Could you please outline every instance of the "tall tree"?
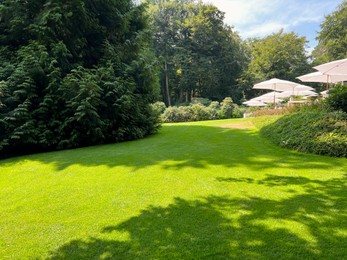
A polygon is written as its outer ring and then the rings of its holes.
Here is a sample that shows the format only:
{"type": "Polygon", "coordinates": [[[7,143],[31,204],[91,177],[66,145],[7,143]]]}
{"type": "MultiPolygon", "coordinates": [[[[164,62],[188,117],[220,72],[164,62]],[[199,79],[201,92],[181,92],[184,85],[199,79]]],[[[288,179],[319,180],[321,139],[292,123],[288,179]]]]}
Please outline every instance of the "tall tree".
{"type": "Polygon", "coordinates": [[[222,100],[225,96],[235,94],[235,89],[236,80],[245,65],[245,58],[243,44],[239,36],[229,27],[224,25],[224,13],[218,10],[215,6],[203,4],[199,1],[189,0],[149,0],[150,6],[150,13],[153,18],[153,26],[155,33],[154,49],[157,55],[163,61],[162,93],[165,93],[165,100],[168,105],[171,99],[177,102],[190,101],[191,97],[198,96],[219,100],[222,100]]]}
{"type": "Polygon", "coordinates": [[[342,59],[347,57],[347,1],[344,1],[338,8],[336,11],[326,16],[324,22],[320,25],[321,29],[317,36],[318,44],[315,48],[312,54],[314,61],[314,63],[318,64],[338,59],[342,59]]]}
{"type": "Polygon", "coordinates": [[[153,132],[157,127],[157,121],[152,115],[149,104],[157,99],[158,91],[156,71],[153,57],[149,48],[150,37],[143,5],[136,5],[130,0],[73,0],[69,1],[51,0],[35,0],[21,1],[3,0],[0,6],[0,145],[0,153],[34,149],[40,150],[72,147],[139,138],[153,132]]]}
{"type": "Polygon", "coordinates": [[[285,33],[282,30],[278,32],[263,38],[250,39],[249,43],[250,63],[242,78],[244,86],[245,85],[244,89],[247,95],[252,95],[250,89],[254,83],[272,78],[278,78],[292,81],[296,81],[297,76],[304,74],[310,70],[310,66],[309,65],[305,47],[307,38],[299,36],[293,32],[285,33]]]}

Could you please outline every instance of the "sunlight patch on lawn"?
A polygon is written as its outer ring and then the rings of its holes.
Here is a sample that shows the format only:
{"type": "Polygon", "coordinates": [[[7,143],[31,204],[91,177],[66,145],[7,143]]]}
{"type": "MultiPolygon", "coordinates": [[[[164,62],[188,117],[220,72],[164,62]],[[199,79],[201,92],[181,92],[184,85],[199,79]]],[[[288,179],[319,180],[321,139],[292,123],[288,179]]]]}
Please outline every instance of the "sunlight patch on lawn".
{"type": "Polygon", "coordinates": [[[309,227],[304,224],[297,221],[285,219],[270,218],[270,217],[263,220],[257,220],[253,221],[254,226],[255,225],[261,225],[265,227],[270,230],[279,230],[284,229],[301,239],[307,242],[310,247],[310,250],[316,254],[319,254],[318,243],[317,239],[316,238],[312,233],[309,227]]]}

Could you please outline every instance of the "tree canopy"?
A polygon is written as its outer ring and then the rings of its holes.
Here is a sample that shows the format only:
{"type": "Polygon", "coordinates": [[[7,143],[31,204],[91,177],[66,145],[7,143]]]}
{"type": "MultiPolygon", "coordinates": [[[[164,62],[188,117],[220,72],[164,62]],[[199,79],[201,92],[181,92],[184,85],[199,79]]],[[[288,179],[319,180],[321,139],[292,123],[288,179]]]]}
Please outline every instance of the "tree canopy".
{"type": "Polygon", "coordinates": [[[338,8],[336,11],[327,16],[321,25],[321,29],[318,34],[317,39],[319,42],[312,54],[316,64],[327,62],[338,59],[342,59],[347,57],[347,1],[344,1],[338,8]]]}
{"type": "Polygon", "coordinates": [[[301,37],[292,32],[286,33],[282,30],[263,38],[250,39],[248,42],[250,61],[248,65],[248,69],[244,71],[244,73],[240,80],[242,82],[244,91],[248,96],[252,95],[251,89],[254,84],[255,83],[273,78],[277,78],[286,80],[295,81],[297,76],[307,73],[310,69],[310,66],[308,62],[308,58],[305,47],[306,41],[306,37],[301,37]]]}
{"type": "Polygon", "coordinates": [[[158,126],[156,118],[152,115],[149,104],[159,98],[155,60],[149,48],[150,37],[143,5],[136,5],[130,0],[73,0],[69,1],[53,0],[32,0],[24,1],[2,0],[0,7],[0,153],[21,152],[29,150],[55,149],[126,140],[142,137],[155,131],[158,126]]]}
{"type": "Polygon", "coordinates": [[[158,58],[162,63],[161,83],[162,87],[162,94],[167,105],[177,102],[190,101],[192,97],[203,97],[221,101],[227,96],[239,96],[239,91],[236,86],[238,77],[246,65],[246,58],[243,42],[237,33],[232,30],[232,28],[224,24],[224,13],[217,9],[215,6],[203,4],[199,1],[189,0],[148,0],[149,6],[149,13],[152,17],[154,34],[154,49],[158,58]]]}

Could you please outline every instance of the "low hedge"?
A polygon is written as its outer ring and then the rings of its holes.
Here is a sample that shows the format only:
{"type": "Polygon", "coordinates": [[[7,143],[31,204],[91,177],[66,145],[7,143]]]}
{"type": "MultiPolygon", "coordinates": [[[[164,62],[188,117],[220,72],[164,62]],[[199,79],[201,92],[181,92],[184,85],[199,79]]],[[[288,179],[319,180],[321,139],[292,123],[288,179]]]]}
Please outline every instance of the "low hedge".
{"type": "MultiPolygon", "coordinates": [[[[194,102],[187,106],[175,106],[166,108],[163,112],[161,117],[164,123],[181,122],[199,121],[208,120],[225,119],[232,118],[238,118],[244,116],[239,106],[233,102],[230,97],[226,97],[222,102],[213,101],[209,101],[209,105],[206,106],[207,99],[199,99],[195,98],[194,102]],[[198,103],[202,101],[204,103],[198,103]]],[[[161,107],[157,103],[152,106],[158,111],[158,107],[161,107]]]]}
{"type": "Polygon", "coordinates": [[[258,118],[255,119],[255,123],[260,129],[261,134],[268,138],[273,142],[283,147],[292,149],[303,152],[340,157],[347,157],[347,114],[342,112],[324,112],[320,110],[313,110],[311,111],[303,111],[282,116],[273,117],[273,120],[258,118]]]}

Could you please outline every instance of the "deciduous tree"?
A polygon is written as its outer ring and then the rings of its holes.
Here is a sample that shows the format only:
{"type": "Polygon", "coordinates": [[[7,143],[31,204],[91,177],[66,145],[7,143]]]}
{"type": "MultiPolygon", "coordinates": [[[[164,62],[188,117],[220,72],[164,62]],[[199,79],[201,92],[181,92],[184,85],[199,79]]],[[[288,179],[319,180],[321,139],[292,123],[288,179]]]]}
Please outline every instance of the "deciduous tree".
{"type": "Polygon", "coordinates": [[[336,11],[326,16],[324,21],[321,25],[321,29],[318,34],[317,39],[319,42],[312,54],[314,59],[314,63],[319,64],[330,61],[338,59],[342,59],[347,57],[347,1],[344,1],[338,8],[336,11]]]}

